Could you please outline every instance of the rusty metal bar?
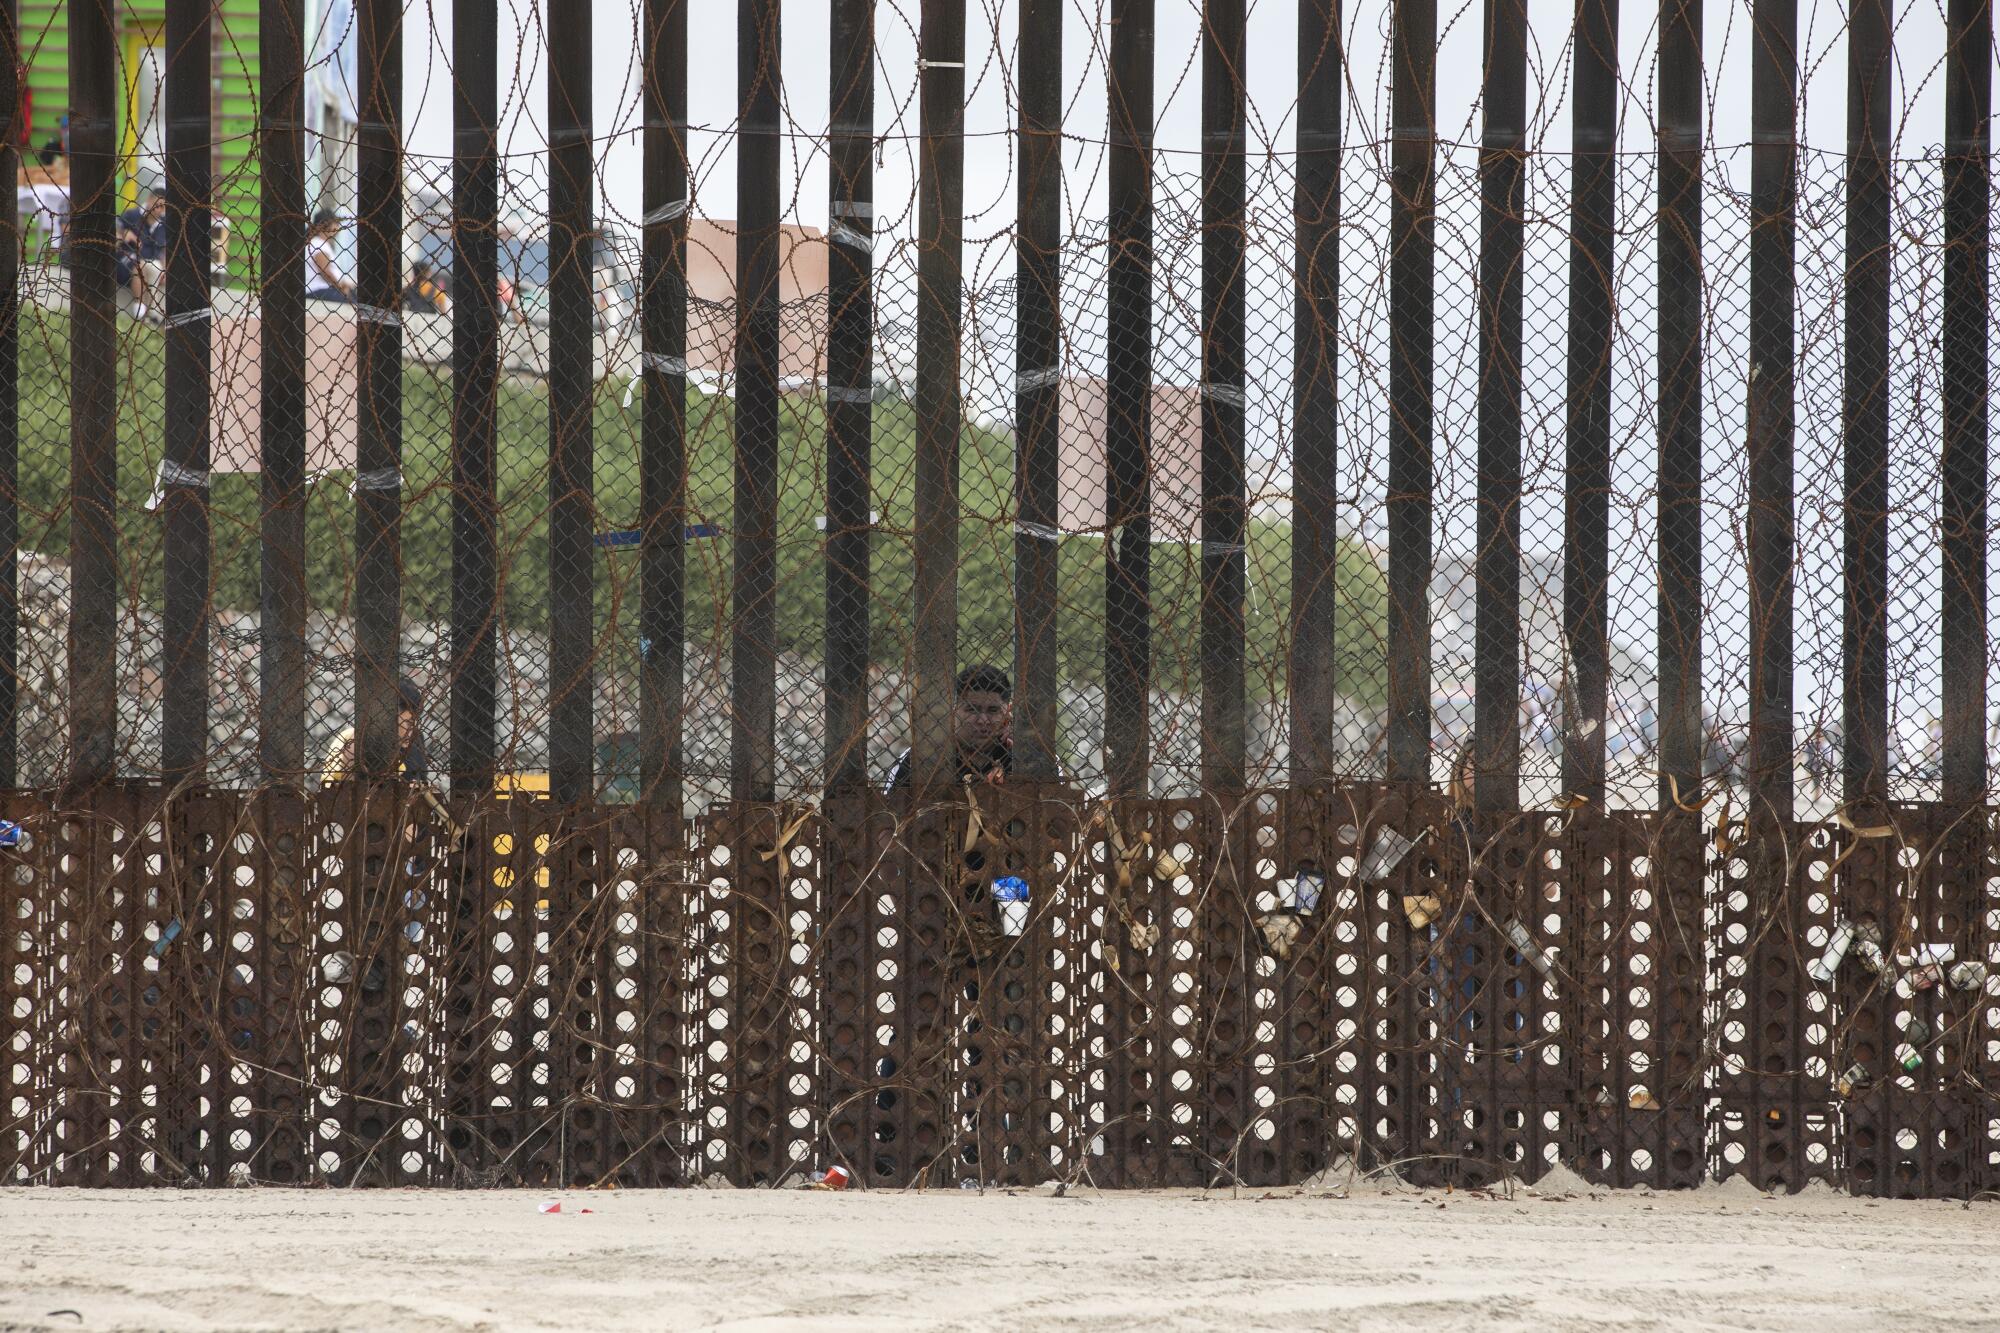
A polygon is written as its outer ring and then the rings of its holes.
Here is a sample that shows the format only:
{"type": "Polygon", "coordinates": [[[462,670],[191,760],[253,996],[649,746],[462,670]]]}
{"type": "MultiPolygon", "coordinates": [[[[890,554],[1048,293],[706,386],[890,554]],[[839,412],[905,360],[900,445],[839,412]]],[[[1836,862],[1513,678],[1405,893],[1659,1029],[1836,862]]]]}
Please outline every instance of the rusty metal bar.
{"type": "Polygon", "coordinates": [[[870,659],[873,428],[874,62],[874,9],[869,0],[830,0],[829,232],[838,242],[829,247],[827,359],[826,700],[826,776],[830,792],[855,793],[868,786],[868,674],[870,659]]]}
{"type": "Polygon", "coordinates": [[[476,795],[492,788],[496,766],[497,634],[499,617],[498,522],[494,444],[501,321],[509,316],[498,299],[498,81],[496,0],[454,0],[452,13],[453,73],[452,278],[458,289],[452,308],[452,650],[450,775],[453,791],[476,795]]]}
{"type": "Polygon", "coordinates": [[[1048,780],[1057,777],[1059,551],[1057,527],[1061,453],[1061,320],[1062,160],[1062,0],[1022,0],[1019,12],[1019,153],[1015,402],[1017,427],[1015,569],[1017,697],[1013,773],[1024,780],[1048,780]]]}
{"type": "MultiPolygon", "coordinates": [[[[12,788],[18,783],[19,621],[19,428],[18,361],[20,325],[19,281],[22,244],[18,212],[0,220],[0,788],[12,788]]],[[[4,138],[0,138],[0,198],[15,196],[19,175],[21,139],[19,82],[21,70],[17,0],[0,0],[0,126],[4,126],[4,138]]]]}
{"type": "Polygon", "coordinates": [[[117,339],[115,325],[117,298],[114,263],[118,110],[117,48],[108,4],[89,3],[76,6],[69,19],[70,212],[65,237],[70,250],[70,525],[71,601],[67,640],[70,783],[80,787],[107,781],[115,775],[117,735],[116,639],[119,595],[117,339]]]}
{"type": "Polygon", "coordinates": [[[1200,628],[1202,767],[1206,787],[1224,792],[1241,791],[1245,781],[1246,733],[1245,682],[1247,645],[1245,627],[1247,500],[1244,473],[1245,169],[1247,106],[1244,0],[1205,0],[1203,25],[1201,545],[1202,589],[1200,628]]]}
{"type": "Polygon", "coordinates": [[[1747,551],[1749,606],[1749,780],[1761,804],[1777,819],[1791,818],[1794,789],[1793,613],[1796,239],[1797,157],[1795,118],[1797,90],[1797,0],[1755,0],[1752,15],[1752,116],[1748,373],[1745,434],[1748,476],[1747,551]]]}
{"type": "Polygon", "coordinates": [[[1943,797],[1947,803],[1970,805],[1987,799],[1987,489],[1989,474],[1989,236],[1993,26],[1990,0],[1953,0],[1948,9],[1945,90],[1943,345],[1942,547],[1943,797]]]}
{"type": "Polygon", "coordinates": [[[593,715],[595,686],[594,517],[595,279],[600,237],[593,222],[594,162],[590,8],[572,6],[550,29],[548,96],[549,133],[550,299],[549,382],[550,476],[549,548],[550,574],[549,770],[551,795],[566,805],[584,801],[592,792],[594,761],[593,715]]]}
{"type": "Polygon", "coordinates": [[[732,583],[731,786],[737,801],[768,801],[774,798],[776,757],[776,560],[779,446],[779,298],[780,8],[778,0],[740,0],[738,11],[738,222],[736,246],[734,574],[732,583]]]}
{"type": "Polygon", "coordinates": [[[369,780],[393,774],[398,769],[398,671],[401,627],[402,345],[400,319],[403,213],[401,121],[403,15],[396,0],[364,0],[358,5],[361,121],[357,155],[359,228],[355,302],[358,409],[355,497],[357,580],[354,612],[359,771],[369,780]]]}
{"type": "Polygon", "coordinates": [[[1656,349],[1659,382],[1657,540],[1660,586],[1658,606],[1660,756],[1659,805],[1670,809],[1677,799],[1692,800],[1700,785],[1703,727],[1701,698],[1702,640],[1701,430],[1703,285],[1701,148],[1703,131],[1702,0],[1660,0],[1659,124],[1656,349]]]}
{"type": "Polygon", "coordinates": [[[1434,279],[1436,0],[1393,0],[1392,39],[1389,446],[1387,511],[1388,541],[1388,776],[1392,781],[1427,782],[1431,738],[1429,582],[1432,570],[1432,401],[1434,279]]]}
{"type": "Polygon", "coordinates": [[[954,704],[959,548],[959,437],[962,420],[960,365],[962,282],[965,15],[963,0],[923,0],[920,39],[920,132],[919,161],[915,504],[915,629],[912,763],[915,792],[935,795],[952,782],[956,767],[951,715],[954,704]]]}
{"type": "Polygon", "coordinates": [[[1297,173],[1295,199],[1295,267],[1299,282],[1294,319],[1292,610],[1289,674],[1291,713],[1291,776],[1295,786],[1331,780],[1335,764],[1334,718],[1342,680],[1335,651],[1338,596],[1338,357],[1342,87],[1346,73],[1340,27],[1340,0],[1303,0],[1299,7],[1297,173]]]}
{"type": "Polygon", "coordinates": [[[1575,99],[1572,138],[1572,246],[1570,251],[1564,617],[1572,675],[1564,738],[1564,791],[1599,802],[1603,801],[1609,710],[1608,614],[1612,367],[1618,298],[1615,246],[1617,192],[1618,0],[1578,0],[1575,45],[1575,99]]]}
{"type": "Polygon", "coordinates": [[[1843,792],[1849,802],[1887,799],[1888,678],[1887,561],[1891,188],[1889,161],[1894,135],[1891,107],[1891,9],[1889,0],[1856,0],[1851,9],[1848,46],[1848,88],[1843,455],[1844,459],[1843,792]]]}
{"type": "Polygon", "coordinates": [[[1526,116],[1527,17],[1524,0],[1487,0],[1482,135],[1479,155],[1480,213],[1477,556],[1478,570],[1475,616],[1474,796],[1481,810],[1510,810],[1519,799],[1521,655],[1520,602],[1520,511],[1522,460],[1522,273],[1526,116]]]}
{"type": "Polygon", "coordinates": [[[1108,211],[1106,392],[1105,711],[1105,765],[1110,791],[1123,794],[1145,794],[1150,772],[1151,608],[1150,552],[1151,534],[1150,452],[1153,367],[1153,259],[1154,0],[1112,0],[1108,87],[1108,211]]]}
{"type": "Polygon", "coordinates": [[[681,0],[646,0],[643,61],[644,155],[641,333],[644,386],[640,466],[642,543],[640,611],[641,785],[644,799],[653,809],[678,820],[683,810],[685,618],[686,362],[688,294],[685,267],[689,182],[686,139],[689,6],[681,0]]]}
{"type": "Polygon", "coordinates": [[[303,111],[304,34],[300,0],[262,0],[259,11],[260,223],[258,232],[260,324],[260,526],[259,745],[264,780],[302,784],[307,766],[305,705],[306,669],[305,494],[306,404],[304,278],[306,224],[303,111]]]}
{"type": "Polygon", "coordinates": [[[205,771],[209,747],[208,702],[211,681],[208,628],[211,543],[208,477],[209,473],[211,324],[210,318],[211,64],[213,0],[166,0],[165,37],[170,67],[164,94],[168,244],[165,256],[165,340],[162,496],[165,615],[163,651],[163,771],[171,780],[198,780],[205,771]]]}

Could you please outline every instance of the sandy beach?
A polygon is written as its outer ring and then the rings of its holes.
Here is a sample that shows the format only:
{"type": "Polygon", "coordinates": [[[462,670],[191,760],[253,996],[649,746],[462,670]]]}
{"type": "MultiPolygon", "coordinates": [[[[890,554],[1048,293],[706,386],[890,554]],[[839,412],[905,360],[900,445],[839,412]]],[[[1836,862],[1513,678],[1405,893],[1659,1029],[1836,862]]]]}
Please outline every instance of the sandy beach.
{"type": "Polygon", "coordinates": [[[1519,1328],[2000,1329],[2000,1203],[1872,1202],[1823,1193],[1772,1199],[1741,1183],[1677,1195],[1590,1191],[1572,1184],[1505,1195],[1360,1187],[1249,1193],[838,1193],[707,1190],[611,1193],[9,1190],[0,1194],[0,1329],[923,1329],[1519,1328]]]}

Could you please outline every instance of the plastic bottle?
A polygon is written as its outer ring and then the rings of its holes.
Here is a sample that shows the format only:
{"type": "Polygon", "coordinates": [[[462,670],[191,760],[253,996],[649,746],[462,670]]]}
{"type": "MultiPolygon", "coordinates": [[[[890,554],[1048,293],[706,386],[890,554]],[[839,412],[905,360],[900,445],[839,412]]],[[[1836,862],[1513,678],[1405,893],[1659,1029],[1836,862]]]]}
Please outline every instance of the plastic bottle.
{"type": "Polygon", "coordinates": [[[1821,957],[1808,966],[1808,972],[1813,981],[1820,985],[1827,985],[1833,980],[1855,937],[1854,927],[1843,921],[1838,923],[1821,957]]]}

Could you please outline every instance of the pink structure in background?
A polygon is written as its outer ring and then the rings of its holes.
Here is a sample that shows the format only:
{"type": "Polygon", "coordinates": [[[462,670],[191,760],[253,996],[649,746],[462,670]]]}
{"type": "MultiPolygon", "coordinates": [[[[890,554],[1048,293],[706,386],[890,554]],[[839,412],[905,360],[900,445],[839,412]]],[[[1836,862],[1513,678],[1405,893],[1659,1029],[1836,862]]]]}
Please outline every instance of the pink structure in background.
{"type": "MultiPolygon", "coordinates": [[[[1192,385],[1154,385],[1151,393],[1151,533],[1154,541],[1198,542],[1201,538],[1200,490],[1201,417],[1199,391],[1192,385]]],[[[1060,441],[1058,525],[1065,532],[1103,532],[1106,509],[1106,385],[1102,379],[1080,378],[1060,382],[1060,441]]]]}
{"type": "MultiPolygon", "coordinates": [[[[306,467],[308,474],[354,468],[356,457],[356,415],[355,319],[345,309],[323,313],[309,311],[306,344],[306,467]]],[[[211,470],[218,473],[255,473],[260,471],[261,383],[261,318],[256,313],[215,320],[211,361],[211,470]]]]}
{"type": "MultiPolygon", "coordinates": [[[[728,376],[734,369],[737,232],[734,222],[696,219],[689,222],[686,255],[689,289],[692,297],[687,316],[687,362],[690,370],[728,376]]],[[[810,384],[822,377],[829,259],[827,236],[816,228],[783,224],[778,228],[779,300],[781,306],[779,378],[789,384],[810,384]]]]}

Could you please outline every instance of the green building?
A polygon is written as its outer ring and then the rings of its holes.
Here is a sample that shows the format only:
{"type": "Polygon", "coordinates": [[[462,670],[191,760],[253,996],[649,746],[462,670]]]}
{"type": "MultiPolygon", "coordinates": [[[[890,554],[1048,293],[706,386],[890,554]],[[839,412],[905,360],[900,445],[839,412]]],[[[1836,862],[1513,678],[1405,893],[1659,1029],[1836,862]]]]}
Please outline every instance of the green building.
{"type": "MultiPolygon", "coordinates": [[[[259,65],[258,0],[215,0],[211,56],[213,139],[213,207],[228,220],[232,231],[230,279],[242,282],[260,210],[256,135],[259,65]]],[[[307,71],[305,101],[309,209],[323,205],[350,210],[353,190],[355,27],[352,0],[304,0],[307,71]]],[[[164,183],[165,0],[105,0],[113,6],[120,77],[124,92],[119,109],[121,162],[118,177],[120,208],[132,205],[147,188],[164,183]]],[[[68,0],[18,0],[24,84],[30,98],[30,135],[35,149],[61,133],[68,108],[68,0]]]]}

